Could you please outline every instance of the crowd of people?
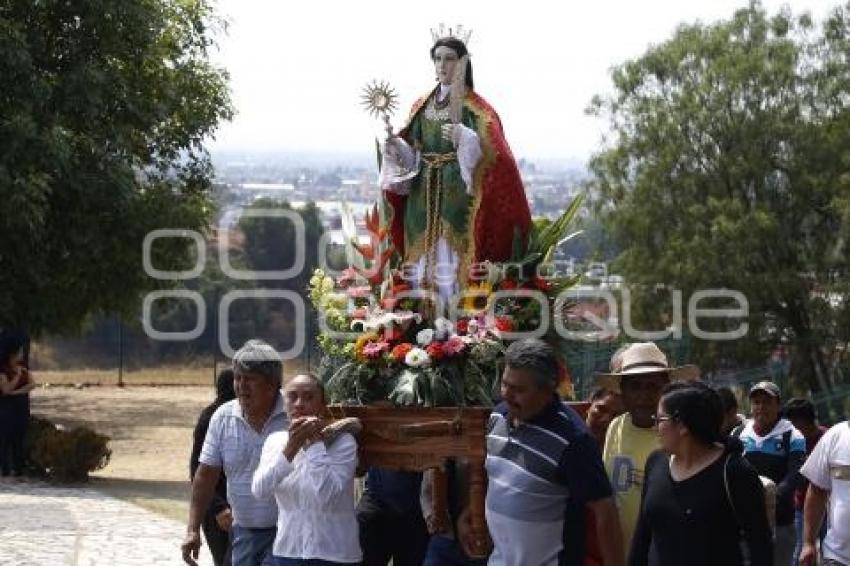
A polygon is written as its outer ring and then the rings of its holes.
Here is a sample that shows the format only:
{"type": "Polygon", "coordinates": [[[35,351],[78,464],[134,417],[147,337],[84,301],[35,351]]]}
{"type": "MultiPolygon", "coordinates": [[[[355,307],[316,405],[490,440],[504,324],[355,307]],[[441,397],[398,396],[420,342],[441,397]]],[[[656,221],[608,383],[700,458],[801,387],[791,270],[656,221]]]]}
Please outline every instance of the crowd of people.
{"type": "Polygon", "coordinates": [[[748,390],[750,416],[741,415],[733,389],[705,384],[694,366],[672,367],[655,343],[630,343],[616,352],[592,395],[583,418],[557,395],[559,360],[553,348],[539,340],[520,340],[507,347],[499,400],[491,414],[486,437],[487,494],[485,504],[489,557],[481,558],[465,488],[465,461],[456,458],[447,463],[448,518],[435,517],[430,501],[430,476],[373,467],[366,471],[365,489],[356,502],[357,436],[361,426],[355,419],[329,420],[322,382],[310,374],[295,376],[281,390],[282,362],[270,345],[252,339],[234,356],[233,369],[220,375],[217,400],[204,411],[196,428],[190,518],[182,550],[185,563],[196,563],[203,529],[216,564],[251,565],[478,565],[781,566],[850,565],[850,430],[846,421],[828,429],[818,425],[813,405],[803,398],[784,402],[778,385],[766,380],[748,390]]]}

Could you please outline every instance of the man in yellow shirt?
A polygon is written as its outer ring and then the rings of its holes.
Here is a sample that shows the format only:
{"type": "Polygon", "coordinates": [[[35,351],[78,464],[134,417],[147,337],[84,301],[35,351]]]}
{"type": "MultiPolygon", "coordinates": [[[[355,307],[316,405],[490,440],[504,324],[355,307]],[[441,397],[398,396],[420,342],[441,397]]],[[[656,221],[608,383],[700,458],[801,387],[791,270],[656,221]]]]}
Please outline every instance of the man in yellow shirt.
{"type": "Polygon", "coordinates": [[[603,459],[610,478],[618,507],[623,531],[624,548],[628,551],[639,513],[645,465],[648,456],[659,447],[654,422],[654,418],[663,387],[672,380],[694,379],[699,376],[696,366],[669,368],[665,354],[652,342],[630,344],[625,350],[614,355],[619,359],[612,359],[612,373],[599,375],[599,381],[603,386],[620,391],[626,412],[615,419],[608,428],[603,453],[603,459]]]}

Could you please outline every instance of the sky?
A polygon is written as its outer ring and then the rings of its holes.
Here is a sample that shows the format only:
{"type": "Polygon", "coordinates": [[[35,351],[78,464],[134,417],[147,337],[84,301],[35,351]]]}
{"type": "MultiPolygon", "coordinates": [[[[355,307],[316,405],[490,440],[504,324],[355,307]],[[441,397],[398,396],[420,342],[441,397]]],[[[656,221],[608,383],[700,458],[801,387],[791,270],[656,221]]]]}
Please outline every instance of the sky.
{"type": "MultiPolygon", "coordinates": [[[[584,114],[592,96],[611,92],[610,69],[671,37],[679,24],[727,19],[747,0],[623,0],[491,2],[430,0],[426,2],[299,0],[217,0],[218,11],[228,22],[226,34],[220,35],[212,60],[229,71],[236,117],[221,127],[209,147],[215,151],[332,153],[355,154],[372,152],[380,124],[360,107],[362,86],[375,79],[388,81],[399,93],[400,107],[392,122],[400,129],[414,100],[435,86],[434,72],[429,56],[432,26],[461,24],[474,30],[469,45],[477,91],[498,111],[515,157],[584,161],[602,146],[606,121],[584,114]]],[[[787,7],[794,15],[807,11],[819,20],[840,0],[763,0],[763,5],[772,13],[787,7]]]]}

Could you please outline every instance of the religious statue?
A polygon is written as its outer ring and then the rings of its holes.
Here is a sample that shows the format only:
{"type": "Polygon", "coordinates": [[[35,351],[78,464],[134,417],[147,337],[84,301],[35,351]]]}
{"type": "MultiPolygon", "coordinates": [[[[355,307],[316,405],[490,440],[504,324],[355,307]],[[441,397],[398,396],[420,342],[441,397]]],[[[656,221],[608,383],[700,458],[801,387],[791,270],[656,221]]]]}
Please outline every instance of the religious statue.
{"type": "MultiPolygon", "coordinates": [[[[438,85],[414,104],[407,123],[399,133],[393,135],[386,112],[387,138],[381,146],[382,167],[379,183],[387,201],[393,244],[408,266],[415,266],[419,286],[437,291],[445,298],[457,293],[459,282],[465,283],[471,266],[483,261],[502,262],[510,259],[516,238],[523,251],[531,222],[530,211],[517,166],[503,133],[501,122],[495,111],[474,89],[472,66],[467,45],[470,34],[459,27],[454,30],[441,27],[432,33],[433,44],[430,50],[438,85]]],[[[395,94],[386,91],[381,99],[385,107],[395,103],[395,94]]]]}

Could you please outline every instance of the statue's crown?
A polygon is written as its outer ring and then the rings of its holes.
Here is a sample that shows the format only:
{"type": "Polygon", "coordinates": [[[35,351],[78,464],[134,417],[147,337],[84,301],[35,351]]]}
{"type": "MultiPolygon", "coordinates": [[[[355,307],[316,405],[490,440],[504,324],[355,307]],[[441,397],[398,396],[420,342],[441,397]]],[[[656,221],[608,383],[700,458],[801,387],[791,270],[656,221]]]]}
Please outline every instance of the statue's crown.
{"type": "Polygon", "coordinates": [[[459,40],[465,45],[467,45],[472,33],[472,30],[466,30],[463,25],[458,25],[455,27],[447,27],[442,22],[436,29],[432,28],[431,32],[433,43],[436,43],[438,40],[451,38],[459,40]]]}

